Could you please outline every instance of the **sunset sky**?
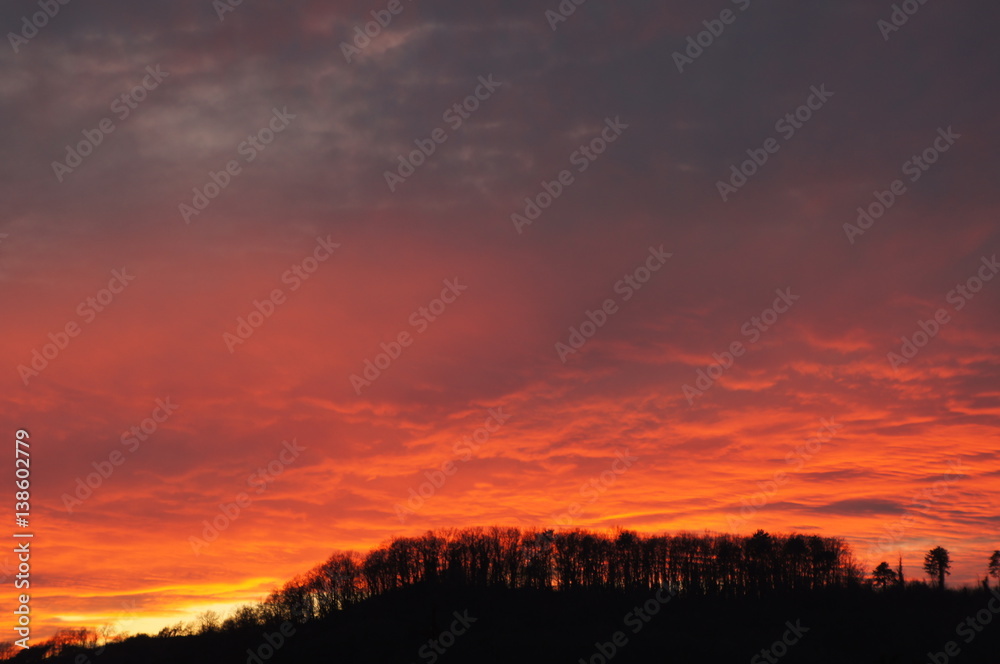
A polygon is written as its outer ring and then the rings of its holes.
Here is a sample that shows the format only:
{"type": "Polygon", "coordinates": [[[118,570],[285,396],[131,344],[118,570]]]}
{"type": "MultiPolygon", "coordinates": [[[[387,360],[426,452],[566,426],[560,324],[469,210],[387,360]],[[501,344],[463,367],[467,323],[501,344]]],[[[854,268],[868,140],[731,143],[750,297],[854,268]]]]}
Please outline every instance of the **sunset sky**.
{"type": "MultiPolygon", "coordinates": [[[[845,537],[866,569],[902,555],[908,578],[922,578],[923,553],[940,544],[953,554],[952,586],[977,583],[1000,540],[1000,271],[996,3],[925,3],[896,28],[887,2],[588,2],[562,17],[557,0],[349,2],[68,2],[34,32],[24,27],[40,4],[16,0],[0,8],[1,45],[0,277],[2,418],[8,442],[22,428],[31,432],[34,637],[67,626],[107,624],[142,632],[254,599],[339,550],[365,551],[392,537],[474,525],[751,533],[758,529],[845,537]],[[355,27],[388,16],[386,28],[357,48],[355,27]],[[205,523],[230,523],[209,543],[205,523]]],[[[13,600],[11,544],[0,555],[4,607],[13,600]]],[[[3,506],[13,533],[13,491],[3,506]]]]}

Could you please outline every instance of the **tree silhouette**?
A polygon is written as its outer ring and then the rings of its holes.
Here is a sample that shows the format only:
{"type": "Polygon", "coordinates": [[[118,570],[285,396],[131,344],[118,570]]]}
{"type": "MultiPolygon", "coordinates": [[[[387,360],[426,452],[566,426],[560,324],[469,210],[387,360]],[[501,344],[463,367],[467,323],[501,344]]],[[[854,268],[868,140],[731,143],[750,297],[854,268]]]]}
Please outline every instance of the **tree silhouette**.
{"type": "Polygon", "coordinates": [[[781,585],[794,589],[799,589],[805,586],[807,582],[806,575],[808,555],[808,545],[804,537],[800,535],[793,535],[784,543],[783,552],[788,564],[784,568],[785,576],[781,585]]]}
{"type": "Polygon", "coordinates": [[[755,585],[758,594],[762,594],[773,585],[772,581],[773,559],[772,553],[773,549],[773,542],[771,536],[763,530],[757,530],[754,535],[745,541],[745,549],[749,575],[751,583],[755,585]]]}
{"type": "Polygon", "coordinates": [[[998,587],[1000,587],[1000,550],[995,550],[992,554],[990,558],[988,569],[989,576],[991,576],[998,581],[998,587]]]}
{"type": "Polygon", "coordinates": [[[951,566],[949,552],[942,547],[939,546],[927,552],[924,561],[924,569],[931,578],[937,578],[939,588],[944,590],[944,583],[945,575],[949,575],[951,566]]]}
{"type": "Polygon", "coordinates": [[[872,571],[872,580],[875,587],[883,590],[890,586],[894,585],[898,582],[897,573],[891,569],[888,563],[883,561],[872,571]]]}
{"type": "MultiPolygon", "coordinates": [[[[748,611],[780,617],[812,603],[851,624],[858,652],[885,645],[880,661],[918,661],[919,651],[901,659],[899,650],[912,642],[912,635],[947,625],[958,608],[981,609],[982,594],[946,589],[929,593],[922,582],[901,589],[902,569],[884,561],[872,570],[860,570],[844,540],[813,535],[767,533],[762,530],[746,535],[708,533],[642,534],[622,529],[607,533],[574,528],[547,530],[492,527],[441,530],[387,541],[364,554],[340,552],[270,592],[262,602],[239,607],[220,622],[212,613],[162,630],[157,636],[142,635],[112,643],[98,661],[93,651],[101,640],[88,630],[65,630],[14,659],[19,664],[52,660],[52,664],[182,661],[192,663],[230,661],[220,653],[253,650],[250,661],[271,660],[262,651],[253,659],[263,635],[281,634],[290,620],[296,631],[280,661],[327,661],[319,656],[328,648],[347,648],[352,655],[375,648],[379,659],[351,658],[343,661],[405,661],[411,643],[390,659],[390,636],[436,640],[448,624],[453,606],[468,606],[474,616],[492,617],[500,632],[481,631],[492,645],[518,638],[501,623],[512,616],[533,631],[532,644],[571,639],[586,644],[593,626],[573,617],[622,600],[643,602],[668,590],[673,602],[655,632],[665,648],[681,646],[698,633],[700,643],[718,640],[716,632],[700,632],[702,615],[718,616],[728,635],[756,639],[759,620],[746,621],[748,611]],[[893,633],[887,642],[884,625],[891,624],[893,633]]],[[[939,547],[927,553],[925,569],[941,585],[951,565],[947,550],[939,547]]],[[[512,661],[507,652],[489,651],[499,659],[455,657],[455,661],[512,661]]],[[[653,646],[643,653],[637,644],[635,661],[658,661],[653,646]]],[[[544,659],[525,658],[517,661],[554,661],[566,653],[554,646],[544,659]]],[[[689,652],[677,661],[733,661],[733,657],[704,659],[689,652]]],[[[1000,567],[1000,551],[990,559],[990,572],[1000,567]]],[[[471,639],[456,647],[472,648],[471,639]]]]}
{"type": "Polygon", "coordinates": [[[276,589],[258,607],[243,607],[227,621],[230,626],[323,618],[374,597],[417,585],[478,589],[483,588],[528,589],[553,591],[594,589],[637,590],[666,587],[686,596],[760,597],[788,590],[809,590],[853,586],[864,579],[844,541],[834,538],[772,535],[760,530],[750,537],[727,534],[642,535],[622,529],[610,536],[579,529],[568,529],[557,532],[494,527],[440,530],[420,537],[399,537],[364,554],[336,553],[325,562],[276,589]]]}
{"type": "Polygon", "coordinates": [[[221,627],[221,619],[218,613],[209,609],[197,617],[197,629],[199,633],[208,633],[216,631],[221,627]]]}

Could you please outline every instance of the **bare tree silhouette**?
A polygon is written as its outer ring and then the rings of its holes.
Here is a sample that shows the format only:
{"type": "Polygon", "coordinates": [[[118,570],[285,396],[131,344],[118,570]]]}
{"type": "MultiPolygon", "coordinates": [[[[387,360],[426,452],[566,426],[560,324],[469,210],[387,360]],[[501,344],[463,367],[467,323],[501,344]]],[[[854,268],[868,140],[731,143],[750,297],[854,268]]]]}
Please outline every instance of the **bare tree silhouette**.
{"type": "MultiPolygon", "coordinates": [[[[643,535],[621,529],[611,536],[575,528],[558,532],[496,527],[441,530],[418,537],[397,538],[361,556],[355,553],[336,553],[322,564],[271,593],[256,611],[265,621],[323,617],[374,596],[417,585],[446,585],[456,587],[552,590],[599,589],[631,590],[665,587],[689,596],[763,596],[780,591],[842,587],[863,582],[864,574],[855,564],[848,547],[841,539],[796,535],[772,535],[760,530],[749,537],[726,534],[643,535]]],[[[249,621],[254,610],[246,608],[232,620],[249,621]]],[[[887,578],[895,582],[898,577],[887,565],[887,578]]]]}

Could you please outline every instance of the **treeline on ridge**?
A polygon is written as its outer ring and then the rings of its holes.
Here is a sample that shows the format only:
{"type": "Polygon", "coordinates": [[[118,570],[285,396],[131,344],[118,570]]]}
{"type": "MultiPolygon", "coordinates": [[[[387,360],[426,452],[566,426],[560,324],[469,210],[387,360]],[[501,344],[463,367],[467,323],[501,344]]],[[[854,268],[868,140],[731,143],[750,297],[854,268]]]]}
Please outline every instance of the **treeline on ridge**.
{"type": "Polygon", "coordinates": [[[399,537],[365,554],[338,551],[323,563],[271,593],[260,605],[242,607],[231,619],[234,627],[247,622],[318,618],[371,597],[416,584],[445,584],[462,587],[487,587],[565,590],[584,589],[636,589],[666,587],[681,595],[710,596],[759,596],[784,590],[811,590],[862,584],[865,574],[854,561],[849,547],[842,539],[812,535],[771,535],[761,530],[750,536],[715,534],[642,535],[622,529],[612,536],[578,529],[557,532],[499,527],[431,531],[420,537],[399,537]]]}

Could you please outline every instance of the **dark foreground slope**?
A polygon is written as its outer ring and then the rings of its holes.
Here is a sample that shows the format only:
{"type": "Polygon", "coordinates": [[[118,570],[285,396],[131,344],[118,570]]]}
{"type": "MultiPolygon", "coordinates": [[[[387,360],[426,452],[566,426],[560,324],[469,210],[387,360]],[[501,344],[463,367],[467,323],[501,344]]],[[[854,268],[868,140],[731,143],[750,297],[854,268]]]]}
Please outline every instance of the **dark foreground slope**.
{"type": "MultiPolygon", "coordinates": [[[[770,597],[764,600],[697,597],[676,598],[652,591],[630,593],[598,591],[464,590],[420,585],[377,596],[321,620],[177,637],[135,637],[99,653],[78,650],[43,660],[51,664],[254,663],[409,663],[576,662],[699,663],[704,662],[917,663],[997,664],[1000,660],[1000,616],[989,607],[1000,610],[1000,594],[977,591],[936,591],[922,586],[879,593],[863,587],[770,597]],[[952,641],[952,656],[927,654],[944,653],[952,641]]],[[[27,651],[13,661],[35,661],[27,651]]]]}

